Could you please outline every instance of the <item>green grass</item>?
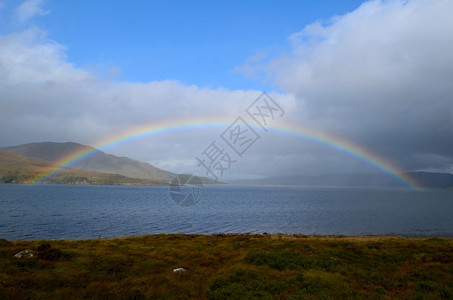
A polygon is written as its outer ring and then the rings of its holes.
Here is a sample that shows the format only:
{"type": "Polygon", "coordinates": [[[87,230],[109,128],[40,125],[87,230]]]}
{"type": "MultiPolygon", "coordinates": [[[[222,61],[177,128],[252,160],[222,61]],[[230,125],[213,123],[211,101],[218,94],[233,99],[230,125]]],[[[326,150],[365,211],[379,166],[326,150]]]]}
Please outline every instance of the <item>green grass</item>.
{"type": "Polygon", "coordinates": [[[445,238],[357,237],[321,237],[278,235],[154,235],[138,237],[73,241],[21,241],[11,242],[0,239],[0,299],[98,298],[117,299],[347,299],[453,299],[453,239],[445,238]],[[34,250],[35,256],[28,258],[15,259],[14,254],[27,249],[34,250]],[[172,272],[177,267],[184,267],[188,271],[179,273],[172,272]]]}

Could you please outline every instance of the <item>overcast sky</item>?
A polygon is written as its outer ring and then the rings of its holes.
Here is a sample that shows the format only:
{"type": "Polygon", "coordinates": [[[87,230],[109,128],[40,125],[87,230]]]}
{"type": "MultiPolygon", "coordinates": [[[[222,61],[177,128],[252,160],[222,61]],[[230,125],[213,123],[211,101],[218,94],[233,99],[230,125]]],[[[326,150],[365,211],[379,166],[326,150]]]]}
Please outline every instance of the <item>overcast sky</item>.
{"type": "MultiPolygon", "coordinates": [[[[453,172],[453,17],[453,0],[369,1],[180,1],[128,1],[61,1],[53,0],[0,1],[0,147],[43,141],[72,141],[90,145],[136,127],[178,119],[219,120],[227,125],[168,133],[141,139],[106,149],[107,153],[134,158],[174,172],[199,173],[196,159],[239,116],[243,116],[248,106],[265,90],[286,113],[276,122],[296,127],[308,126],[351,141],[409,171],[424,170],[453,172]]],[[[260,132],[261,137],[225,174],[225,178],[251,178],[291,174],[317,174],[351,172],[375,172],[370,166],[336,151],[303,139],[269,130],[260,132]]]]}

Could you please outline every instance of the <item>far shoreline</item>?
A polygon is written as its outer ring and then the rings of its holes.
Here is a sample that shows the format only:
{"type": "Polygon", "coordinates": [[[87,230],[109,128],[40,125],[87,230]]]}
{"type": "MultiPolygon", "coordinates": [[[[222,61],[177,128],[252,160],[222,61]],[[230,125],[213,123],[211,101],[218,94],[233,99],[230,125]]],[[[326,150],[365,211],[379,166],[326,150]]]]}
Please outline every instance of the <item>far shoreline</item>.
{"type": "Polygon", "coordinates": [[[409,235],[397,234],[359,235],[325,234],[327,235],[317,234],[278,233],[258,233],[245,232],[241,233],[211,233],[207,234],[201,233],[159,233],[134,235],[116,236],[109,236],[105,237],[101,235],[97,237],[75,239],[65,238],[57,238],[53,239],[49,238],[23,239],[6,239],[0,236],[0,240],[11,242],[46,242],[59,241],[74,242],[107,240],[117,240],[132,239],[148,237],[176,236],[203,237],[248,237],[252,238],[267,237],[274,239],[280,239],[307,240],[311,239],[322,240],[333,240],[337,239],[363,241],[401,239],[413,240],[436,239],[442,239],[453,240],[453,236],[443,235],[409,235]]]}

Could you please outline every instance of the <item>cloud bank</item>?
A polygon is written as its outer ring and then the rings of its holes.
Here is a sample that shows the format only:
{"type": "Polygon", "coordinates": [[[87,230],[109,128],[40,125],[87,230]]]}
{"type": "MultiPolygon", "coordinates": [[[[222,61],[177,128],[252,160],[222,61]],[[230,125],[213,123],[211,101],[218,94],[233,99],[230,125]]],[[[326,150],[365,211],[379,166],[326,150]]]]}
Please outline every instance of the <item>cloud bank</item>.
{"type": "Polygon", "coordinates": [[[282,90],[295,96],[298,102],[299,119],[357,141],[380,154],[399,162],[407,169],[413,170],[438,167],[450,171],[453,155],[453,59],[453,20],[449,17],[453,9],[453,2],[446,0],[431,1],[415,0],[411,1],[368,1],[349,14],[335,17],[324,23],[311,24],[291,36],[292,52],[260,68],[271,73],[282,90]]]}
{"type": "MultiPolygon", "coordinates": [[[[225,122],[233,121],[261,92],[252,90],[248,91],[204,88],[196,86],[188,86],[172,80],[144,83],[122,82],[103,80],[86,70],[77,68],[67,61],[64,47],[54,41],[48,39],[46,32],[35,27],[25,31],[0,37],[0,97],[1,101],[0,126],[1,146],[44,141],[73,141],[91,145],[137,127],[156,125],[173,120],[177,123],[181,120],[201,120],[225,122]]],[[[144,139],[112,149],[113,153],[132,157],[178,171],[191,171],[195,163],[195,158],[223,129],[210,129],[170,134],[151,139],[144,139]]],[[[279,95],[281,105],[292,107],[294,100],[289,95],[279,95]]]]}

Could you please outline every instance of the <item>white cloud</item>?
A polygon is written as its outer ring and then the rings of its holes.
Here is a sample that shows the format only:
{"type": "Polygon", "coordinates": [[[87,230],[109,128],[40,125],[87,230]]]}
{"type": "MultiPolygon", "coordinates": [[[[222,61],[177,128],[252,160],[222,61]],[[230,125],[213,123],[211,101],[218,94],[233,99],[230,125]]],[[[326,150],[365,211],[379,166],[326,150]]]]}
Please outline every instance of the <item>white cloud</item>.
{"type": "MultiPolygon", "coordinates": [[[[100,141],[145,124],[157,124],[170,120],[196,119],[201,120],[216,120],[224,122],[232,122],[262,92],[204,88],[184,85],[176,81],[163,81],[143,83],[121,82],[99,79],[93,73],[76,67],[67,61],[64,48],[59,44],[49,39],[44,31],[34,28],[20,33],[0,36],[0,125],[1,146],[5,146],[38,141],[74,141],[86,144],[95,145],[100,141]]],[[[130,143],[109,150],[116,154],[128,156],[145,161],[154,161],[163,166],[173,166],[174,170],[185,170],[192,167],[196,157],[223,129],[179,132],[130,143]]],[[[294,105],[291,97],[276,94],[288,110],[294,105]]]]}
{"type": "Polygon", "coordinates": [[[27,21],[31,18],[35,16],[42,16],[46,15],[51,11],[45,10],[41,7],[43,1],[41,0],[27,0],[17,7],[16,12],[16,14],[20,22],[23,23],[27,21]]]}

